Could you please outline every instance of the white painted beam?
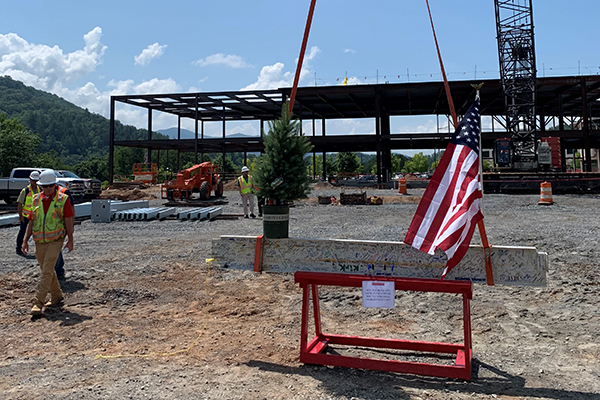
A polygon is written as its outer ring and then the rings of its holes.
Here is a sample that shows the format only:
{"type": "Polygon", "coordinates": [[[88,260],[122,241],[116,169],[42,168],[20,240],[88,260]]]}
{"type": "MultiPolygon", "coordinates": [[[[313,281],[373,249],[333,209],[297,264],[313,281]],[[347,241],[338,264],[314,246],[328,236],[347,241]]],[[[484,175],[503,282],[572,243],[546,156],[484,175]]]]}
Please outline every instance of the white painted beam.
{"type": "MultiPolygon", "coordinates": [[[[386,242],[331,239],[291,239],[263,239],[262,270],[269,272],[286,272],[305,271],[362,274],[366,275],[440,279],[446,262],[446,255],[439,250],[433,257],[401,242],[386,242]]],[[[548,267],[547,253],[538,251],[533,247],[492,246],[491,253],[494,281],[498,285],[524,285],[545,286],[548,267]]],[[[216,264],[224,268],[253,270],[254,266],[256,237],[240,236],[223,236],[213,240],[212,249],[216,264]]],[[[486,283],[485,261],[482,246],[471,246],[461,262],[447,275],[446,280],[468,280],[479,283],[486,283]]]]}

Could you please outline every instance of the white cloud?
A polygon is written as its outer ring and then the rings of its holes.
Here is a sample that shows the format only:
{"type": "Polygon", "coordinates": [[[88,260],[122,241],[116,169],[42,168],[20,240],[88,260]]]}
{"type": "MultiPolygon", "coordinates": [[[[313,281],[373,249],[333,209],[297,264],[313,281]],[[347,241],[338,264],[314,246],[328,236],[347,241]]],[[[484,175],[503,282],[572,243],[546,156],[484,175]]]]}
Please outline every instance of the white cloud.
{"type": "Polygon", "coordinates": [[[257,81],[241,89],[242,90],[247,90],[276,89],[282,87],[288,87],[292,85],[293,81],[293,76],[291,72],[283,72],[285,65],[279,62],[273,65],[264,66],[261,70],[257,81]]]}
{"type": "MultiPolygon", "coordinates": [[[[111,80],[108,84],[111,89],[104,92],[99,91],[93,83],[89,82],[82,87],[73,90],[60,86],[56,86],[53,92],[64,99],[90,111],[100,114],[108,118],[110,115],[110,96],[115,95],[159,93],[172,93],[181,91],[180,86],[171,78],[162,80],[154,78],[137,84],[132,80],[115,81],[111,80]]],[[[147,110],[142,108],[123,105],[117,103],[116,116],[123,124],[129,124],[139,127],[143,127],[147,126],[147,110]]],[[[161,122],[167,118],[167,114],[163,113],[155,113],[153,116],[153,129],[160,129],[166,126],[161,122]]],[[[172,126],[172,122],[168,122],[167,127],[172,126]]]]}
{"type": "MultiPolygon", "coordinates": [[[[110,96],[114,95],[181,92],[181,87],[172,79],[153,79],[139,83],[132,80],[110,81],[108,90],[100,91],[93,82],[88,82],[73,88],[73,82],[84,77],[95,70],[101,62],[107,47],[101,43],[102,28],[96,27],[83,36],[84,47],[66,55],[57,45],[52,47],[41,44],[31,44],[14,33],[0,34],[0,76],[7,75],[32,87],[55,94],[72,103],[109,118],[110,96]]],[[[117,104],[116,116],[122,123],[142,127],[147,126],[147,110],[137,107],[117,104]]],[[[153,128],[158,129],[173,126],[173,117],[165,113],[154,113],[153,118],[153,128]]],[[[153,54],[163,51],[165,46],[152,45],[142,52],[140,60],[149,60],[153,54]],[[149,49],[155,49],[154,53],[143,54],[149,49]]]]}
{"type": "MultiPolygon", "coordinates": [[[[258,90],[275,89],[283,87],[289,87],[293,85],[294,73],[289,71],[284,72],[285,64],[278,62],[272,65],[268,65],[263,67],[258,77],[257,81],[241,89],[242,90],[258,90]]],[[[305,54],[303,65],[300,75],[300,81],[301,81],[312,74],[311,66],[311,62],[321,50],[317,46],[313,46],[307,54],[305,54]]],[[[297,66],[297,58],[295,64],[297,66]]]]}
{"type": "Polygon", "coordinates": [[[348,53],[355,54],[356,52],[356,50],[349,48],[345,49],[344,48],[344,53],[348,53]]]}
{"type": "Polygon", "coordinates": [[[149,64],[152,60],[159,57],[163,55],[167,45],[160,45],[157,43],[153,43],[155,44],[150,45],[146,48],[138,55],[134,57],[135,64],[145,66],[149,64]]]}
{"type": "Polygon", "coordinates": [[[224,66],[235,69],[240,68],[248,68],[252,66],[245,61],[241,56],[235,55],[229,55],[222,53],[218,53],[206,57],[206,58],[195,61],[194,64],[201,67],[208,66],[218,65],[224,66]]]}
{"type": "Polygon", "coordinates": [[[31,44],[14,33],[4,35],[0,34],[0,75],[9,75],[14,79],[39,89],[54,92],[55,88],[68,85],[92,72],[101,62],[107,47],[101,43],[102,29],[97,27],[83,36],[85,44],[83,49],[66,54],[57,46],[52,46],[31,44]]]}

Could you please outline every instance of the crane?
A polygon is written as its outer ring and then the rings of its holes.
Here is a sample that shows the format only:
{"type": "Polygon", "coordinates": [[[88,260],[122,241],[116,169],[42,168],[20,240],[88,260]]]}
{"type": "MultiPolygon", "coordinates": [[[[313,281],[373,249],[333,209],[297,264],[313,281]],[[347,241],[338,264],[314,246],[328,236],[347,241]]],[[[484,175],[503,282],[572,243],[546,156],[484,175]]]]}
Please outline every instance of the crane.
{"type": "MultiPolygon", "coordinates": [[[[506,157],[496,159],[498,166],[518,170],[536,170],[538,166],[536,150],[536,139],[535,135],[536,127],[536,68],[532,0],[494,0],[495,6],[498,48],[501,81],[505,98],[506,112],[506,129],[511,139],[511,148],[512,158],[506,157]]],[[[503,154],[497,148],[496,155],[503,154]]]]}

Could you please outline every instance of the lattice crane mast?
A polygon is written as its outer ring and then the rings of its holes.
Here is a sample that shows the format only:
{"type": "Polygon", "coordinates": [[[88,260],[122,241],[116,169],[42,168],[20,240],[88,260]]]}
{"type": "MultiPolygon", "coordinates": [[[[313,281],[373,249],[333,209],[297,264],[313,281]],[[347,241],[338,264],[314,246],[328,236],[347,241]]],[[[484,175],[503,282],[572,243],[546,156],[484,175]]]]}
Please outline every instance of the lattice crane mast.
{"type": "Polygon", "coordinates": [[[500,152],[496,148],[497,164],[501,167],[518,170],[537,170],[536,139],[535,135],[536,127],[536,70],[532,0],[494,0],[496,17],[498,48],[501,80],[505,97],[506,113],[506,129],[511,139],[511,149],[512,157],[499,157],[500,152]]]}

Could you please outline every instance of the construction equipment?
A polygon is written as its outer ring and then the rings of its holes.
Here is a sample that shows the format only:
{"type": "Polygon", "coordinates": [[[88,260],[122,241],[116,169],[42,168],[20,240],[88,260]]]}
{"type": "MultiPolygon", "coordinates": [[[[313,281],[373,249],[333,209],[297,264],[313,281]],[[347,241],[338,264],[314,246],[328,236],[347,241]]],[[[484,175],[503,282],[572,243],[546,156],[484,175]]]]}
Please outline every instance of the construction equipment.
{"type": "Polygon", "coordinates": [[[157,184],[158,168],[156,163],[134,163],[133,166],[133,171],[134,181],[139,182],[146,184],[157,184]]]}
{"type": "Polygon", "coordinates": [[[536,105],[536,68],[532,0],[495,0],[498,49],[500,65],[500,74],[505,97],[506,111],[506,122],[505,127],[511,138],[511,149],[512,157],[508,160],[504,159],[502,168],[525,171],[538,170],[536,132],[537,126],[535,109],[536,105]]]}
{"type": "Polygon", "coordinates": [[[175,200],[186,199],[191,199],[193,193],[199,193],[200,200],[208,200],[212,191],[216,197],[221,197],[223,193],[223,183],[220,177],[218,169],[218,165],[210,162],[204,162],[183,170],[178,173],[175,180],[165,181],[161,188],[161,195],[163,199],[175,200]]]}

